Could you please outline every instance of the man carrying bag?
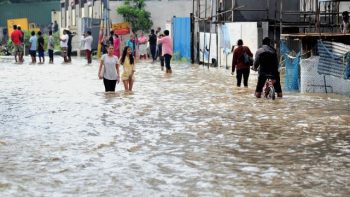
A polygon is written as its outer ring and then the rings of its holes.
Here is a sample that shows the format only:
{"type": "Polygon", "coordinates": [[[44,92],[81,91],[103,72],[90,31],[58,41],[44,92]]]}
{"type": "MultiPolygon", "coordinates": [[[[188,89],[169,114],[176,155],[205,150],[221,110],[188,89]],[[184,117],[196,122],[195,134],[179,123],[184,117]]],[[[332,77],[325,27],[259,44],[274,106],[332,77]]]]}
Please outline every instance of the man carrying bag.
{"type": "Polygon", "coordinates": [[[245,87],[248,87],[248,80],[250,72],[250,66],[253,65],[253,55],[250,50],[247,46],[243,46],[243,42],[240,38],[237,42],[238,47],[234,50],[233,54],[232,67],[232,73],[234,73],[235,69],[237,73],[236,75],[237,83],[237,87],[241,87],[242,75],[243,77],[243,82],[245,87]]]}

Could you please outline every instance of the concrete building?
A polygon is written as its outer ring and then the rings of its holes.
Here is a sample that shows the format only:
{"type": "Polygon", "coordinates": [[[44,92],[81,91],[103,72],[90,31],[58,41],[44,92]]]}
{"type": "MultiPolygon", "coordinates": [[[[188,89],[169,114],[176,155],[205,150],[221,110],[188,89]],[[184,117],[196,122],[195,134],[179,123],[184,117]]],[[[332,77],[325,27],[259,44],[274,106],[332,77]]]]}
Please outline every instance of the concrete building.
{"type": "MultiPolygon", "coordinates": [[[[238,39],[243,39],[245,44],[251,48],[254,54],[261,44],[262,38],[268,36],[278,43],[280,37],[282,16],[284,22],[295,21],[299,20],[298,15],[291,15],[281,16],[281,10],[292,12],[298,12],[300,9],[300,2],[296,0],[295,1],[283,0],[262,0],[258,1],[254,0],[219,0],[215,1],[209,1],[205,4],[195,0],[195,6],[198,10],[195,14],[194,31],[196,35],[193,35],[195,44],[194,55],[194,62],[203,62],[203,53],[200,51],[205,51],[204,46],[209,46],[210,55],[209,60],[204,62],[210,62],[213,59],[218,62],[218,66],[231,67],[232,54],[228,52],[236,43],[238,39]],[[223,46],[224,42],[229,43],[223,46]]],[[[297,31],[297,27],[289,27],[284,29],[288,32],[293,31],[297,31]]]]}
{"type": "MultiPolygon", "coordinates": [[[[193,3],[192,0],[153,0],[145,1],[146,5],[146,10],[151,13],[151,18],[153,22],[153,28],[160,27],[164,29],[166,25],[171,20],[173,16],[182,17],[190,17],[190,13],[192,12],[192,7],[193,3]]],[[[74,0],[60,0],[61,10],[61,19],[61,24],[63,28],[73,28],[77,27],[77,19],[86,17],[89,18],[102,19],[103,3],[99,0],[82,0],[78,1],[74,0]]],[[[114,23],[123,22],[123,17],[117,14],[117,8],[125,3],[123,1],[119,1],[109,0],[110,13],[109,11],[111,22],[114,23]]]]}

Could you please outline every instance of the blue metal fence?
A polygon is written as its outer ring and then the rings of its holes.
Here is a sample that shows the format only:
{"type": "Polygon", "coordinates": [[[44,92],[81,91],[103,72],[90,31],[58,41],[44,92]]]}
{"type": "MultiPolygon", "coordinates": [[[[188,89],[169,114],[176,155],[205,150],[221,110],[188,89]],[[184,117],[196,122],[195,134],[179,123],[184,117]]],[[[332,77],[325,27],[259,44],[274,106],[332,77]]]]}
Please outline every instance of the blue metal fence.
{"type": "Polygon", "coordinates": [[[173,42],[174,56],[175,60],[177,58],[190,60],[191,56],[191,45],[190,47],[191,41],[191,25],[190,18],[188,17],[174,17],[173,20],[173,42]],[[180,57],[175,57],[176,55],[180,57]]]}

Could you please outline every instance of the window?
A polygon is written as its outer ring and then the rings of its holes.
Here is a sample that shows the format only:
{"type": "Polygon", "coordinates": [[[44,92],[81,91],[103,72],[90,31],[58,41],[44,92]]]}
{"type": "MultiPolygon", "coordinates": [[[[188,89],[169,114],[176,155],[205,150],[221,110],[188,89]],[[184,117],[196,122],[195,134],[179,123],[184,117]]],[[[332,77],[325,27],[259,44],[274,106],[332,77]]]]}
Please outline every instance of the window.
{"type": "Polygon", "coordinates": [[[93,7],[89,7],[88,10],[89,10],[88,13],[88,17],[92,18],[93,16],[93,7]]]}
{"type": "Polygon", "coordinates": [[[63,7],[61,10],[61,13],[63,13],[62,15],[61,18],[62,27],[65,27],[66,25],[66,15],[64,14],[65,13],[65,9],[63,7]]]}
{"type": "Polygon", "coordinates": [[[70,21],[70,20],[69,16],[70,18],[69,13],[67,10],[66,14],[65,27],[71,26],[70,25],[69,23],[68,25],[68,21],[70,21]]]}
{"type": "Polygon", "coordinates": [[[76,26],[76,9],[72,9],[72,13],[71,17],[72,21],[72,26],[76,26]]]}
{"type": "Polygon", "coordinates": [[[85,17],[85,12],[83,11],[85,11],[84,7],[82,8],[81,9],[81,18],[85,17]]]}

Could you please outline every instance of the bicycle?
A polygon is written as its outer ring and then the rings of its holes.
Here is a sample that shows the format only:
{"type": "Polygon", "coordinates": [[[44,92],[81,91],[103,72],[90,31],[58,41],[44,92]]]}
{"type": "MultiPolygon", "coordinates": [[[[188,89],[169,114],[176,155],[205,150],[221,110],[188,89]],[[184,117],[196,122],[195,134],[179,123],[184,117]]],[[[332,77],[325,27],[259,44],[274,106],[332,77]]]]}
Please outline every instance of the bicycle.
{"type": "Polygon", "coordinates": [[[272,75],[268,75],[264,86],[263,90],[265,98],[266,98],[270,99],[275,100],[276,96],[276,94],[275,90],[274,85],[276,82],[276,80],[272,78],[274,77],[272,75]]]}
{"type": "MultiPolygon", "coordinates": [[[[276,80],[275,80],[273,75],[266,75],[266,79],[265,84],[263,88],[264,97],[268,99],[270,99],[275,100],[276,96],[276,93],[274,85],[276,82],[276,80]]],[[[257,69],[253,69],[255,68],[251,67],[252,70],[256,72],[257,71],[259,70],[257,69]]]]}

